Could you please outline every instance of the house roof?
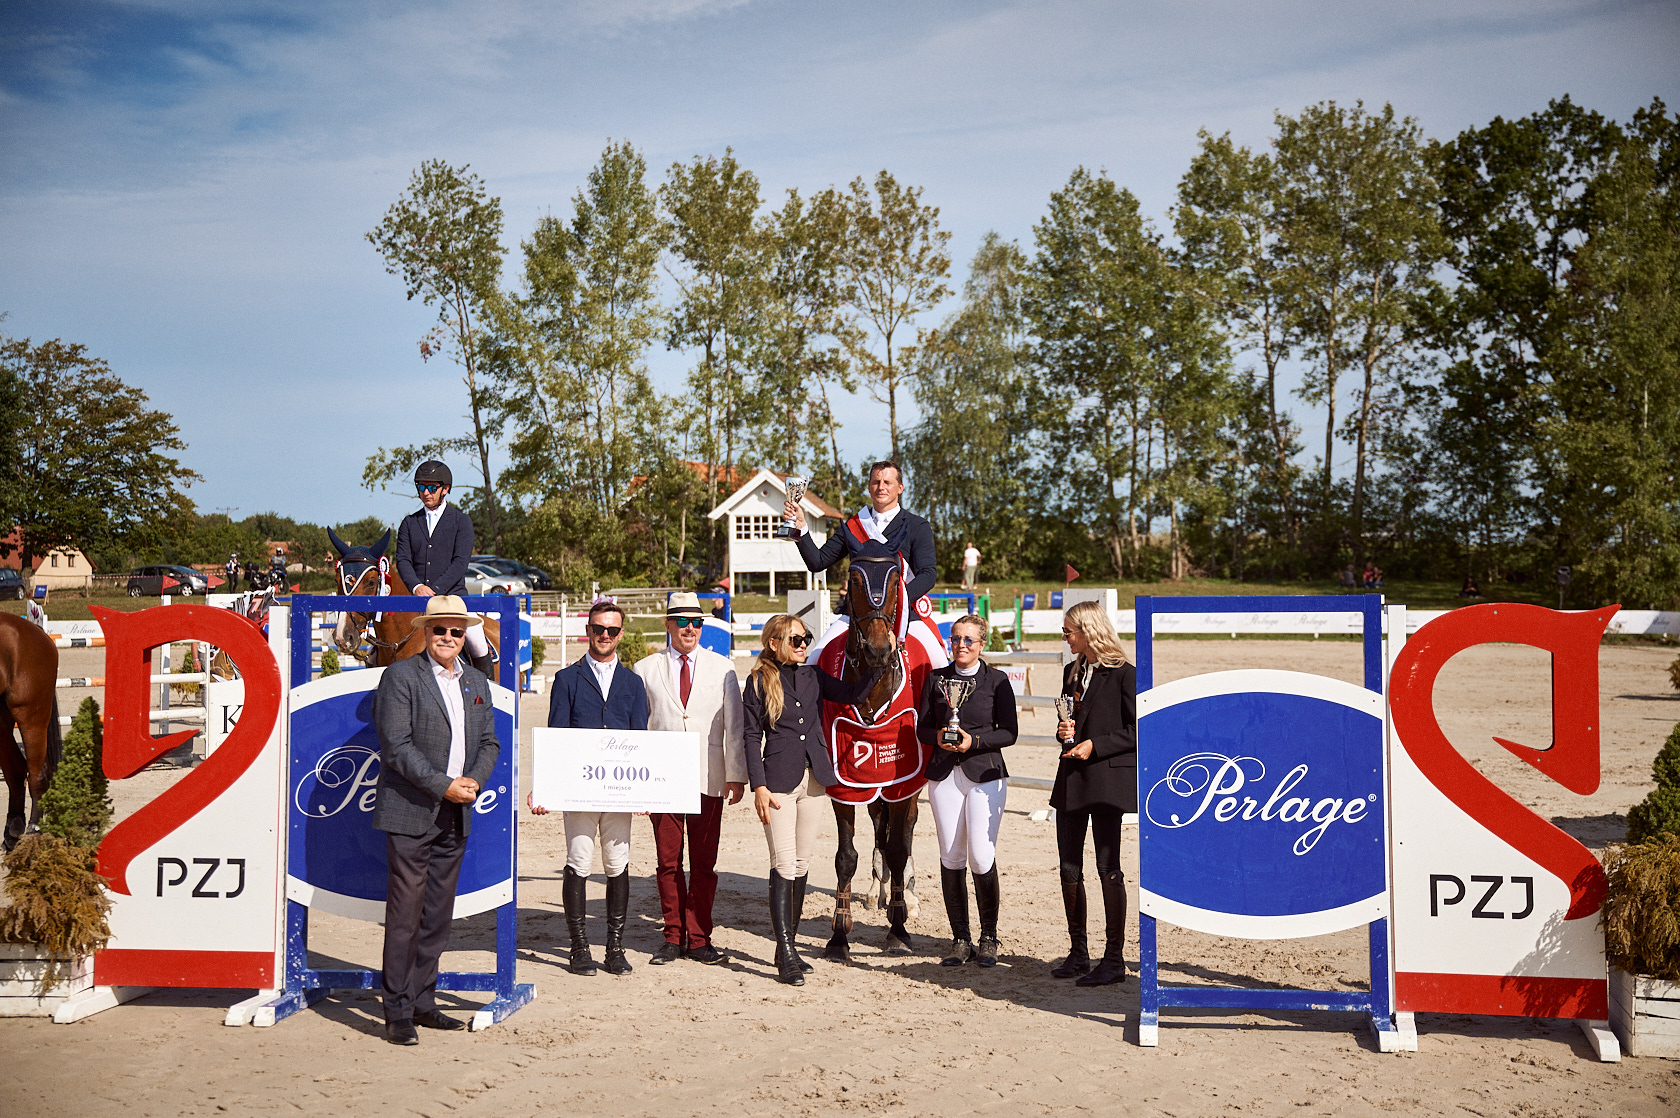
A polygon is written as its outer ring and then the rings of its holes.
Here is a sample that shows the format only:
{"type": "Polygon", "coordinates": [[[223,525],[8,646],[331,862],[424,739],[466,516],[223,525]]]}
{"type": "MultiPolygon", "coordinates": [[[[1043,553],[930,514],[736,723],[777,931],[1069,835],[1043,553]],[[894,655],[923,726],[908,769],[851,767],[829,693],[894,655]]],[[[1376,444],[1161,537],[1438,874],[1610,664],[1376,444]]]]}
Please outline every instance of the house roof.
{"type": "MultiPolygon", "coordinates": [[[[730,511],[750,494],[762,481],[768,481],[785,494],[788,475],[760,467],[749,479],[708,513],[708,519],[716,519],[730,511]]],[[[808,489],[800,503],[802,509],[808,513],[834,520],[843,520],[845,515],[808,489]]]]}

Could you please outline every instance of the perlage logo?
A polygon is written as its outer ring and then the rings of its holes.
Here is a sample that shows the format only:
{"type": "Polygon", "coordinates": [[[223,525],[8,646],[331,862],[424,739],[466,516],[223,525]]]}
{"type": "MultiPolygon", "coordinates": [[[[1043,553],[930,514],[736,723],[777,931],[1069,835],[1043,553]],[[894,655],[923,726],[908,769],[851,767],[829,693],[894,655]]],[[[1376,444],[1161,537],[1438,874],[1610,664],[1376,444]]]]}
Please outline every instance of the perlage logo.
{"type": "Polygon", "coordinates": [[[357,810],[371,813],[374,809],[379,769],[378,750],[362,745],[346,745],[328,752],[317,763],[312,771],[300,780],[294,794],[294,802],[298,811],[307,818],[329,818],[337,815],[355,801],[357,810]]]}
{"type": "Polygon", "coordinates": [[[1266,766],[1256,757],[1197,752],[1177,759],[1144,798],[1143,811],[1152,824],[1165,830],[1188,827],[1210,812],[1214,823],[1254,820],[1317,824],[1300,835],[1292,845],[1295,856],[1308,855],[1333,823],[1358,824],[1378,797],[1373,793],[1364,798],[1322,797],[1315,802],[1305,797],[1287,795],[1309,776],[1309,765],[1297,764],[1274,787],[1263,803],[1253,795],[1237,797],[1251,783],[1257,795],[1266,776],[1266,766]]]}

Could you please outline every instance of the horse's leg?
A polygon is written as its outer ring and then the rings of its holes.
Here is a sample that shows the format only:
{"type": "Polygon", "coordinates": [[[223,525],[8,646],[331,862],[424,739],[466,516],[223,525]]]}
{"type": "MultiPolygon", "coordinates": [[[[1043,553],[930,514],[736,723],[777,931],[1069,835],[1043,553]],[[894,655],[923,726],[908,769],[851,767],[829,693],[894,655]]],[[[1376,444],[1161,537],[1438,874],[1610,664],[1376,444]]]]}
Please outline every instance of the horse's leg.
{"type": "Polygon", "coordinates": [[[886,953],[890,955],[911,954],[911,938],[906,926],[908,911],[904,895],[905,871],[909,859],[910,843],[917,811],[917,799],[912,797],[891,805],[877,801],[880,811],[877,820],[877,831],[891,884],[890,899],[887,906],[888,930],[886,953]]]}
{"type": "Polygon", "coordinates": [[[851,910],[852,883],[857,867],[858,857],[854,842],[855,828],[855,806],[833,800],[833,808],[837,824],[838,842],[835,864],[837,880],[833,921],[833,934],[824,951],[824,958],[833,962],[850,962],[848,937],[853,925],[851,910]]]}
{"type": "Polygon", "coordinates": [[[14,717],[10,706],[0,697],[0,771],[4,776],[8,791],[8,802],[3,837],[3,850],[10,851],[25,831],[24,799],[27,773],[26,760],[13,738],[14,717]]]}

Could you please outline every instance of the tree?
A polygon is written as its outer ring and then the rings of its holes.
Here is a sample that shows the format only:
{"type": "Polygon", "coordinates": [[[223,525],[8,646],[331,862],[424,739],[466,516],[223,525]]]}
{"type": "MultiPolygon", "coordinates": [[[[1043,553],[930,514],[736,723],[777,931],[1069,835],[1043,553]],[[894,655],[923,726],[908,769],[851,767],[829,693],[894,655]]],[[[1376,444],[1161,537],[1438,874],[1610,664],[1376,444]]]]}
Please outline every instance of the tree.
{"type": "Polygon", "coordinates": [[[495,413],[482,382],[481,363],[487,322],[500,310],[501,296],[499,285],[504,249],[501,243],[503,216],[499,198],[489,197],[482,181],[465,165],[456,169],[443,160],[426,160],[412,176],[407,192],[389,208],[379,226],[364,236],[382,255],[389,273],[403,277],[408,300],[419,296],[426,305],[438,307],[438,325],[419,342],[423,361],[442,351],[462,367],[472,426],[472,439],[443,439],[423,447],[380,452],[371,459],[363,477],[400,468],[405,472],[421,453],[471,449],[477,453],[490,534],[498,550],[502,544],[490,458],[495,413]]]}
{"type": "Polygon", "coordinates": [[[852,182],[848,201],[847,246],[841,262],[847,279],[847,303],[880,341],[879,354],[863,343],[862,333],[852,336],[850,350],[875,399],[888,406],[892,458],[897,461],[900,453],[897,408],[898,389],[906,374],[907,355],[897,337],[918,315],[933,308],[952,291],[945,283],[951,264],[946,248],[950,234],[938,228],[938,207],[921,205],[922,188],[902,186],[884,169],[875,178],[873,191],[861,177],[852,182]]]}
{"type": "Polygon", "coordinates": [[[33,347],[28,339],[5,339],[0,345],[0,379],[13,378],[22,387],[13,518],[21,530],[23,562],[65,546],[88,552],[115,544],[143,545],[156,539],[167,522],[192,510],[182,488],[201,478],[168,452],[186,449],[169,414],[148,408],[146,393],[122,382],[103,360],[87,356],[86,347],[55,339],[33,347]]]}

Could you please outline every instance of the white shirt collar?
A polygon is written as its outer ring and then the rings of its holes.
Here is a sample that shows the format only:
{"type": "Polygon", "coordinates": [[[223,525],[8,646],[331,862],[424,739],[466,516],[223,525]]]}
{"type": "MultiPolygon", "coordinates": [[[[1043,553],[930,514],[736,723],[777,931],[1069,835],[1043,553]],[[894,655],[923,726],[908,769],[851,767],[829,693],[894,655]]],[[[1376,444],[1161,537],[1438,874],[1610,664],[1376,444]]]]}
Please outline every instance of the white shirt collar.
{"type": "Polygon", "coordinates": [[[885,543],[885,530],[902,509],[896,504],[884,513],[877,513],[872,504],[861,507],[859,515],[859,520],[869,538],[881,543],[885,543]]]}
{"type": "Polygon", "coordinates": [[[427,658],[431,665],[435,676],[441,679],[455,680],[460,678],[463,672],[461,656],[457,656],[449,669],[445,668],[427,652],[427,658]]]}
{"type": "Polygon", "coordinates": [[[597,679],[604,698],[609,691],[614,671],[618,663],[616,652],[610,660],[603,662],[586,652],[585,656],[597,679]]]}
{"type": "Polygon", "coordinates": [[[981,662],[977,660],[972,668],[965,669],[957,665],[953,662],[953,667],[956,673],[965,677],[969,677],[977,675],[981,666],[981,662]]]}
{"type": "Polygon", "coordinates": [[[428,533],[429,534],[434,530],[438,521],[441,517],[442,513],[447,506],[447,499],[440,499],[437,509],[424,509],[426,517],[428,533]]]}

